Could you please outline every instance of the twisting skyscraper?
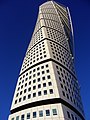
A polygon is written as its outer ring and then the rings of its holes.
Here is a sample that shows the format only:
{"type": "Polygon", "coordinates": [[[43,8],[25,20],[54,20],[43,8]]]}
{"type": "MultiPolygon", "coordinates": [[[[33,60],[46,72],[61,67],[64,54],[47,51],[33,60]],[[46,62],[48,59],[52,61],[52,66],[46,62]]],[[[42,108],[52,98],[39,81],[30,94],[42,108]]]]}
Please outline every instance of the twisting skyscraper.
{"type": "Polygon", "coordinates": [[[42,4],[39,8],[39,12],[38,17],[33,35],[32,36],[31,41],[27,50],[21,69],[19,76],[11,108],[11,113],[9,117],[9,120],[61,120],[84,120],[84,114],[81,100],[78,82],[75,73],[74,64],[73,43],[73,32],[69,9],[66,7],[53,1],[47,1],[46,3],[42,4]]]}

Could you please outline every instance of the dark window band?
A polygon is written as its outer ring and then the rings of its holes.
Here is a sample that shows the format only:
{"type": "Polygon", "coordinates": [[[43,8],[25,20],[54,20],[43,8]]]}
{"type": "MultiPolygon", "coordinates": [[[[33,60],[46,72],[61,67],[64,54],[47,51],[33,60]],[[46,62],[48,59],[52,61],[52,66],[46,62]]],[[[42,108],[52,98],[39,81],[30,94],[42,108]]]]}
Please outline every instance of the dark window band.
{"type": "Polygon", "coordinates": [[[44,105],[53,104],[60,103],[71,109],[73,111],[83,120],[85,120],[83,116],[82,116],[80,112],[71,105],[62,99],[60,98],[55,98],[53,99],[49,99],[40,101],[34,102],[27,104],[21,106],[11,110],[11,114],[18,112],[22,110],[23,110],[34,107],[44,105]]]}

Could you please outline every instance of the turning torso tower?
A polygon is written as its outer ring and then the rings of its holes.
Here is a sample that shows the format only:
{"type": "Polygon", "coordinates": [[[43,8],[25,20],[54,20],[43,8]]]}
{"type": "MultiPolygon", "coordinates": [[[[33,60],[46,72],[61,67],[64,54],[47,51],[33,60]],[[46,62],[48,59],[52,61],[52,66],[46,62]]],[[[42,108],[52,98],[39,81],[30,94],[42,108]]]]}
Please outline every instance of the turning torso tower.
{"type": "Polygon", "coordinates": [[[11,113],[8,120],[85,120],[84,115],[83,108],[80,95],[80,91],[78,83],[75,72],[74,64],[73,45],[73,33],[71,20],[69,10],[68,8],[64,6],[53,1],[47,1],[39,7],[39,11],[37,20],[34,32],[33,33],[31,40],[24,58],[20,73],[18,79],[15,92],[14,95],[10,112],[12,112],[11,113]]]}

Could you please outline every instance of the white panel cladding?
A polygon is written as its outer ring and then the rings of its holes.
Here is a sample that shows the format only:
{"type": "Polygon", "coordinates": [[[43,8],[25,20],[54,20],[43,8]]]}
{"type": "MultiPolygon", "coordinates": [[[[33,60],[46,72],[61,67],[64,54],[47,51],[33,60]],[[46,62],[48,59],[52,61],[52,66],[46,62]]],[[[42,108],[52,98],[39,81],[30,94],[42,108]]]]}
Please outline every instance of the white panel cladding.
{"type": "Polygon", "coordinates": [[[59,95],[56,81],[54,72],[52,62],[47,62],[42,64],[35,66],[37,67],[32,68],[23,74],[19,77],[15,93],[12,105],[11,110],[25,104],[34,102],[42,100],[55,98],[59,98],[59,95]],[[46,89],[47,93],[45,95],[44,92],[46,89]],[[39,92],[41,92],[41,95],[39,95],[39,92]],[[27,97],[30,95],[30,98],[27,97]],[[51,92],[53,91],[53,93],[49,93],[51,92]],[[34,93],[36,94],[34,97],[34,93]],[[25,99],[24,101],[24,97],[25,95],[25,99]],[[21,102],[20,100],[21,98],[21,102]]]}
{"type": "Polygon", "coordinates": [[[59,102],[59,104],[52,104],[40,106],[35,107],[26,109],[27,110],[23,110],[16,113],[12,114],[9,116],[9,120],[13,120],[11,119],[14,118],[14,120],[16,120],[16,117],[19,116],[19,120],[21,120],[21,116],[24,115],[24,119],[27,120],[27,113],[30,113],[30,120],[43,120],[41,119],[48,120],[60,120],[64,118],[62,106],[59,102]],[[43,116],[41,118],[39,112],[42,111],[43,112],[43,116]],[[33,112],[36,112],[36,118],[33,118],[33,112]],[[46,114],[46,111],[49,110],[49,114],[46,114]],[[56,110],[56,114],[55,111],[53,114],[53,110],[56,110]]]}

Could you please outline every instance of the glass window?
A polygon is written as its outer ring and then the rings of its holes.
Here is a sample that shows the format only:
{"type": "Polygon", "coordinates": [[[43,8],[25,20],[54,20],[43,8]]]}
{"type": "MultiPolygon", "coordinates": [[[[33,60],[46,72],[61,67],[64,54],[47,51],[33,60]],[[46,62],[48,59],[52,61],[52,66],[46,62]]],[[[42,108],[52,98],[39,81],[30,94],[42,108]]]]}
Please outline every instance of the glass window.
{"type": "Polygon", "coordinates": [[[30,119],[30,113],[27,113],[27,119],[30,119]]]}
{"type": "Polygon", "coordinates": [[[37,81],[34,79],[33,82],[34,83],[37,81]]]}
{"type": "Polygon", "coordinates": [[[25,114],[21,115],[21,120],[24,120],[24,115],[25,114]]]}
{"type": "Polygon", "coordinates": [[[71,114],[67,111],[68,118],[71,118],[70,115],[71,114]]]}
{"type": "Polygon", "coordinates": [[[72,118],[72,120],[74,120],[74,118],[73,114],[71,114],[72,118]]]}
{"type": "Polygon", "coordinates": [[[50,75],[48,75],[47,78],[50,79],[50,75]]]}
{"type": "Polygon", "coordinates": [[[29,94],[28,97],[29,100],[31,98],[31,94],[29,94]]]}
{"type": "Polygon", "coordinates": [[[37,75],[38,77],[40,74],[40,72],[38,72],[37,75]]]}
{"type": "Polygon", "coordinates": [[[15,100],[15,104],[17,104],[17,100],[15,100]]]}
{"type": "Polygon", "coordinates": [[[41,111],[43,110],[39,111],[39,117],[43,117],[43,111],[41,111]]]}
{"type": "Polygon", "coordinates": [[[38,96],[41,96],[41,91],[39,91],[38,94],[38,96]]]}
{"type": "Polygon", "coordinates": [[[23,100],[26,100],[26,96],[25,97],[24,95],[23,100]]]}
{"type": "Polygon", "coordinates": [[[26,93],[27,89],[26,90],[25,88],[24,93],[26,93]]]}
{"type": "Polygon", "coordinates": [[[38,84],[38,88],[41,88],[41,84],[38,84]]]}
{"type": "Polygon", "coordinates": [[[14,120],[14,118],[10,119],[13,120],[14,120]]]}
{"type": "Polygon", "coordinates": [[[53,84],[50,82],[48,82],[48,85],[51,86],[53,84]]]}
{"type": "Polygon", "coordinates": [[[46,87],[46,83],[43,83],[43,87],[46,87]]]}
{"type": "Polygon", "coordinates": [[[50,94],[53,94],[53,89],[48,90],[50,91],[50,94]]]}
{"type": "Polygon", "coordinates": [[[46,116],[50,116],[50,110],[46,110],[46,116]]]}
{"type": "Polygon", "coordinates": [[[33,97],[36,97],[36,93],[33,93],[33,97]]]}
{"type": "Polygon", "coordinates": [[[43,80],[45,80],[45,77],[42,77],[43,80]]]}
{"type": "Polygon", "coordinates": [[[56,109],[52,109],[53,115],[57,115],[57,110],[56,109]]]}
{"type": "Polygon", "coordinates": [[[36,86],[33,86],[33,90],[37,89],[36,88],[36,86]]]}
{"type": "Polygon", "coordinates": [[[19,116],[18,117],[17,115],[16,120],[19,120],[19,116]]]}
{"type": "Polygon", "coordinates": [[[36,112],[33,112],[33,118],[36,118],[36,112]]]}
{"type": "Polygon", "coordinates": [[[38,78],[38,83],[40,80],[40,78],[38,78]]]}
{"type": "Polygon", "coordinates": [[[21,102],[21,98],[19,98],[19,102],[21,102]]]}
{"type": "Polygon", "coordinates": [[[48,64],[45,66],[48,67],[48,64]]]}
{"type": "Polygon", "coordinates": [[[41,69],[45,68],[43,67],[45,66],[41,66],[41,69]]]}
{"type": "Polygon", "coordinates": [[[43,74],[46,72],[42,71],[42,75],[43,74]]]}
{"type": "Polygon", "coordinates": [[[44,95],[47,95],[47,90],[44,90],[44,95]]]}
{"type": "Polygon", "coordinates": [[[31,87],[30,88],[29,86],[28,91],[31,91],[31,87]]]}
{"type": "Polygon", "coordinates": [[[47,73],[49,73],[49,70],[46,70],[47,73]]]}

